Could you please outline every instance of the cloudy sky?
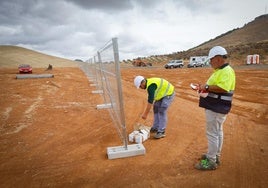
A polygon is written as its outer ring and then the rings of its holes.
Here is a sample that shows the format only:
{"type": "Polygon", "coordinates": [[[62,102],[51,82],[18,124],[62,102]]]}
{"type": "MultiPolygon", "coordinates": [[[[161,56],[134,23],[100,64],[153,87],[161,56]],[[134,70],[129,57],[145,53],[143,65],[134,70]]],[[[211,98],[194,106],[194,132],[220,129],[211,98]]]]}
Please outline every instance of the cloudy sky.
{"type": "Polygon", "coordinates": [[[69,59],[79,59],[86,60],[92,57],[105,44],[114,37],[118,37],[119,54],[120,60],[153,55],[167,54],[179,51],[187,50],[228,31],[238,27],[242,27],[247,23],[252,21],[260,15],[267,14],[268,0],[160,0],[0,0],[0,45],[15,45],[24,47],[48,54],[69,59]]]}

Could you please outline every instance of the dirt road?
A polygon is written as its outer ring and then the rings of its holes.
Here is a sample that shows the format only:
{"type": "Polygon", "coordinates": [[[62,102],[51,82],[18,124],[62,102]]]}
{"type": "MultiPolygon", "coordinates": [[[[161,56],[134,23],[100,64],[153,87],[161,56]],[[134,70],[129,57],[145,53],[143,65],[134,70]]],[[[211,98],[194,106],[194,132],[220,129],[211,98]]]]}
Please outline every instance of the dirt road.
{"type": "MultiPolygon", "coordinates": [[[[196,94],[188,85],[192,82],[205,82],[213,70],[209,68],[181,69],[166,70],[162,67],[156,68],[121,68],[127,131],[132,133],[135,123],[144,123],[139,117],[146,105],[146,91],[134,88],[133,79],[135,75],[140,74],[146,77],[159,76],[165,78],[176,86],[176,98],[168,112],[168,125],[165,138],[158,140],[151,138],[143,143],[146,149],[145,155],[121,159],[109,160],[106,154],[106,147],[123,145],[112,123],[109,112],[105,109],[97,110],[96,105],[102,103],[101,95],[91,93],[95,88],[91,86],[83,72],[78,68],[56,68],[48,73],[54,74],[54,78],[31,79],[15,80],[17,69],[0,69],[0,122],[0,187],[140,187],[264,187],[268,186],[268,123],[268,66],[261,66],[246,66],[236,67],[237,85],[233,103],[233,107],[224,125],[225,137],[222,158],[222,165],[215,171],[202,172],[195,170],[193,166],[197,162],[200,155],[206,152],[207,144],[205,134],[205,117],[203,109],[198,107],[198,98],[196,94]]],[[[152,112],[145,123],[150,127],[152,120],[152,112]]],[[[36,72],[42,73],[43,69],[36,72]]]]}

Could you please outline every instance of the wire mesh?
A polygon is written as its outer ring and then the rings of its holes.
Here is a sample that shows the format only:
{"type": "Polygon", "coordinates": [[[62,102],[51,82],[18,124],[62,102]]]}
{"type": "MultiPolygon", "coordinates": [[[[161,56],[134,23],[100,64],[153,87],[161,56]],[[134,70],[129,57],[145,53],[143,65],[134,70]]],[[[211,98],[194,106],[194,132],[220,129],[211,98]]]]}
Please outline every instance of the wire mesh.
{"type": "Polygon", "coordinates": [[[121,78],[120,68],[119,61],[119,54],[118,49],[117,38],[113,38],[112,40],[108,42],[105,46],[98,51],[98,59],[100,63],[103,87],[103,95],[105,103],[111,103],[111,108],[109,110],[110,114],[119,135],[125,147],[127,147],[127,139],[125,121],[124,109],[123,100],[121,78]]]}
{"type": "Polygon", "coordinates": [[[95,79],[96,84],[98,89],[103,91],[102,93],[105,104],[111,104],[110,108],[108,108],[111,117],[113,121],[113,125],[114,125],[125,148],[127,149],[127,143],[128,141],[126,131],[124,109],[121,78],[119,59],[119,52],[118,47],[117,38],[113,38],[113,39],[107,42],[104,47],[100,49],[94,57],[90,59],[91,65],[89,62],[87,67],[82,67],[85,69],[91,69],[93,70],[89,73],[89,71],[84,71],[86,74],[92,74],[95,79]]]}
{"type": "Polygon", "coordinates": [[[88,60],[88,61],[80,63],[78,61],[78,64],[80,68],[84,73],[87,77],[89,81],[93,81],[95,83],[96,81],[94,80],[95,76],[94,77],[93,70],[95,70],[91,68],[93,67],[92,65],[93,61],[92,63],[92,58],[88,60]]]}

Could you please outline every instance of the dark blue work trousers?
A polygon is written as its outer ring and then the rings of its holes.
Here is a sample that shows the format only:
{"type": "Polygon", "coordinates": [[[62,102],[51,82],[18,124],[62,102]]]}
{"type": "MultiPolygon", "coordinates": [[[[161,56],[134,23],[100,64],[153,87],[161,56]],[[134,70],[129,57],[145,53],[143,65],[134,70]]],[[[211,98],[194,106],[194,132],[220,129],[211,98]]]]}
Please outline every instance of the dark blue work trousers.
{"type": "Polygon", "coordinates": [[[160,132],[165,132],[165,131],[167,124],[167,110],[170,105],[172,102],[175,96],[175,91],[172,95],[163,97],[161,100],[155,101],[153,106],[154,118],[154,122],[152,128],[153,129],[157,129],[159,133],[160,132]]]}

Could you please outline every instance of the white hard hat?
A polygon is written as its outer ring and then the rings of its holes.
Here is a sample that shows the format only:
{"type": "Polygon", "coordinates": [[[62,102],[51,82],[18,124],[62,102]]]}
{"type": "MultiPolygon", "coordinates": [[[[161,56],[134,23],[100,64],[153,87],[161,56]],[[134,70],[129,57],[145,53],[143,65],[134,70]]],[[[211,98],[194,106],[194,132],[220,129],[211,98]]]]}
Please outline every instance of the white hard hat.
{"type": "Polygon", "coordinates": [[[141,83],[144,79],[144,77],[142,76],[136,76],[134,80],[134,85],[138,88],[139,88],[141,83]]]}
{"type": "Polygon", "coordinates": [[[212,48],[211,48],[209,52],[208,59],[210,59],[218,55],[225,56],[223,55],[227,55],[227,53],[226,49],[220,46],[216,46],[212,48]]]}

